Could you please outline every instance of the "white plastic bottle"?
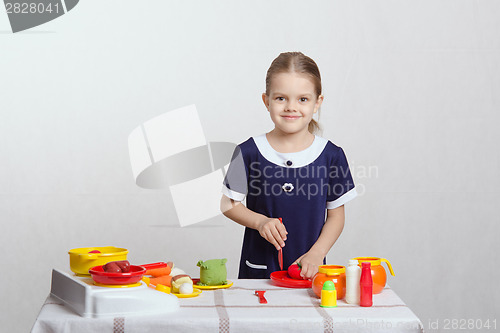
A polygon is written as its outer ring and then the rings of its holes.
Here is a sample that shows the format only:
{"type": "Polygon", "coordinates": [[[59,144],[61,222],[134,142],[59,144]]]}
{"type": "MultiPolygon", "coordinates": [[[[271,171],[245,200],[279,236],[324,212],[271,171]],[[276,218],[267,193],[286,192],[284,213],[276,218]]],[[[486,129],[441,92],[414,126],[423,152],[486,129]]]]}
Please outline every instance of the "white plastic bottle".
{"type": "Polygon", "coordinates": [[[360,283],[361,269],[358,265],[358,260],[349,260],[348,266],[346,269],[346,292],[345,301],[350,304],[360,304],[360,283]]]}

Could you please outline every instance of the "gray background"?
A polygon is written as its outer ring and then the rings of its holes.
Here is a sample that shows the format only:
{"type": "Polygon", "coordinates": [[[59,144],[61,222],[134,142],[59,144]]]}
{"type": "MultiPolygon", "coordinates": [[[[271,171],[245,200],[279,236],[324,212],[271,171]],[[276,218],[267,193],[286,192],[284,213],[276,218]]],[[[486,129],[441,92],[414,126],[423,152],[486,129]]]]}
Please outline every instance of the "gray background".
{"type": "Polygon", "coordinates": [[[353,256],[378,256],[390,259],[397,277],[389,277],[389,283],[428,328],[429,320],[462,319],[498,319],[498,231],[499,173],[498,132],[500,97],[500,2],[494,1],[292,1],[108,1],[86,0],[61,18],[25,32],[12,35],[6,13],[0,13],[0,204],[2,257],[0,317],[3,332],[28,331],[50,289],[51,268],[68,268],[68,250],[75,247],[113,245],[128,248],[133,264],[170,260],[196,277],[198,259],[228,258],[229,277],[236,276],[243,229],[222,216],[188,228],[177,227],[175,211],[168,190],[145,190],[135,186],[128,157],[127,136],[141,123],[167,111],[195,103],[208,141],[240,142],[273,128],[261,99],[266,69],[281,51],[300,50],[317,61],[323,77],[325,99],[320,120],[325,129],[322,135],[345,149],[362,195],[348,205],[345,231],[328,256],[329,263],[344,265],[353,256]]]}

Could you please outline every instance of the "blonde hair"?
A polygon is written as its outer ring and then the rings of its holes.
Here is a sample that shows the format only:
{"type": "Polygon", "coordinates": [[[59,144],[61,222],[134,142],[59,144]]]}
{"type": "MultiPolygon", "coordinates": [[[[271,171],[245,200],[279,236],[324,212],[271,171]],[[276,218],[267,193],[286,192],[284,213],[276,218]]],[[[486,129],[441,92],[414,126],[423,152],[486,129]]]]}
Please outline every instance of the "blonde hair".
{"type": "MultiPolygon", "coordinates": [[[[273,76],[280,73],[298,73],[305,74],[309,76],[315,88],[316,95],[317,99],[322,93],[321,78],[317,64],[309,57],[300,52],[286,52],[281,54],[276,58],[274,59],[269,68],[266,75],[266,96],[270,94],[271,81],[273,76]]],[[[313,134],[321,130],[319,124],[316,120],[312,119],[311,120],[308,126],[309,132],[313,134]]],[[[318,120],[319,118],[319,109],[318,111],[318,120]]]]}

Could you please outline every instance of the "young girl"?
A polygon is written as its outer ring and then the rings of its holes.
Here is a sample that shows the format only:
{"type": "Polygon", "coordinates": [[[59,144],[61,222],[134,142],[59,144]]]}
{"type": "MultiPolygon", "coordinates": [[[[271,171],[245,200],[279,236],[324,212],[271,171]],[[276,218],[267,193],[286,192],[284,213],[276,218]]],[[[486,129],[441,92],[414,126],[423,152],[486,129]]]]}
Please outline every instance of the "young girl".
{"type": "Polygon", "coordinates": [[[345,154],[342,149],[331,142],[314,134],[319,127],[313,116],[319,109],[323,100],[319,69],[312,59],[299,52],[281,53],[271,64],[266,77],[266,90],[262,98],[274,124],[274,129],[268,133],[253,137],[237,146],[226,175],[222,189],[221,209],[225,216],[246,227],[240,261],[239,278],[268,278],[272,272],[279,270],[278,250],[282,249],[283,271],[295,262],[302,265],[301,276],[310,280],[318,270],[318,266],[324,264],[326,255],[341,234],[344,224],[344,204],[356,196],[356,192],[345,154]],[[246,207],[241,203],[246,197],[246,207]]]}

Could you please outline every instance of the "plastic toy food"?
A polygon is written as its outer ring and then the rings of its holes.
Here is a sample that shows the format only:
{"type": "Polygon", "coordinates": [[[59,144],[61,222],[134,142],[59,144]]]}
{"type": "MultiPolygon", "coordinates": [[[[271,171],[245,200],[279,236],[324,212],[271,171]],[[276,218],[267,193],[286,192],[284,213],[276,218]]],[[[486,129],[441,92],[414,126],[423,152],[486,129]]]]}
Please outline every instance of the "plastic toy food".
{"type": "Polygon", "coordinates": [[[226,265],[227,259],[213,259],[205,261],[200,260],[197,264],[200,268],[200,280],[197,285],[204,286],[214,286],[223,285],[227,284],[227,272],[226,265]]]}
{"type": "Polygon", "coordinates": [[[170,287],[172,286],[171,282],[172,280],[172,276],[170,275],[162,275],[164,276],[157,277],[153,277],[149,279],[149,282],[154,285],[162,284],[163,285],[170,287]]]}
{"type": "Polygon", "coordinates": [[[103,266],[103,270],[104,272],[113,273],[126,273],[130,272],[130,263],[126,260],[122,261],[115,261],[109,262],[103,266]]]}
{"type": "Polygon", "coordinates": [[[179,293],[179,289],[182,284],[187,283],[193,285],[193,282],[189,275],[181,274],[183,275],[178,275],[173,277],[171,283],[172,288],[172,292],[177,293],[179,293]]]}
{"type": "Polygon", "coordinates": [[[289,276],[293,279],[298,279],[302,280],[303,279],[300,274],[301,270],[301,266],[300,263],[298,264],[294,264],[290,265],[287,271],[289,276]]]}
{"type": "Polygon", "coordinates": [[[179,293],[182,294],[192,294],[193,292],[193,285],[189,283],[183,283],[179,288],[179,293]]]}
{"type": "Polygon", "coordinates": [[[165,275],[169,275],[171,272],[171,267],[167,265],[166,267],[157,268],[151,269],[147,269],[146,274],[155,277],[160,277],[165,275]]]}
{"type": "Polygon", "coordinates": [[[122,272],[120,268],[116,263],[117,262],[109,262],[103,266],[103,271],[109,273],[120,273],[122,272]]]}
{"type": "Polygon", "coordinates": [[[87,253],[101,253],[101,251],[97,250],[92,250],[94,251],[90,251],[87,253]]]}
{"type": "Polygon", "coordinates": [[[171,268],[170,276],[171,274],[171,276],[184,275],[187,273],[181,269],[177,267],[172,267],[174,268],[171,268]]]}
{"type": "Polygon", "coordinates": [[[128,273],[130,270],[130,265],[129,261],[125,260],[123,261],[116,261],[116,263],[120,268],[122,273],[128,273]]]}

